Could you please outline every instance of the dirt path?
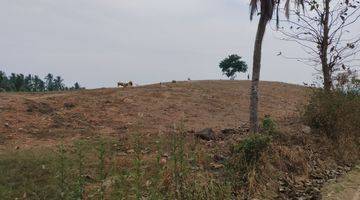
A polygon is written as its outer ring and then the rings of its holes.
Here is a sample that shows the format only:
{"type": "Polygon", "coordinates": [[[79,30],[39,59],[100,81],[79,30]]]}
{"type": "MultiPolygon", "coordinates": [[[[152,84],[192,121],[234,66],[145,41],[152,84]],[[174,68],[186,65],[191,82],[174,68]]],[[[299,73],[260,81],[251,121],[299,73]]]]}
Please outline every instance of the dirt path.
{"type": "Polygon", "coordinates": [[[360,200],[360,164],[353,169],[353,170],[343,177],[333,182],[328,184],[322,189],[323,199],[332,200],[360,200]]]}

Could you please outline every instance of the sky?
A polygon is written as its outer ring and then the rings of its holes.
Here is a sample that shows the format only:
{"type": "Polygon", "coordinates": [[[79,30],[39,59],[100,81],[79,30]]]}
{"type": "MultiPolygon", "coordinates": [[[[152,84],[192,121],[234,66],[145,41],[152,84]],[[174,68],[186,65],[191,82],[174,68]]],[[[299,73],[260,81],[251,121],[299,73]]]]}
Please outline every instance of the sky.
{"type": "MultiPolygon", "coordinates": [[[[229,54],[238,54],[247,62],[251,71],[253,46],[257,24],[257,18],[250,22],[248,2],[244,0],[63,0],[59,1],[51,0],[1,0],[0,7],[0,70],[10,73],[38,74],[43,77],[49,72],[64,77],[66,85],[70,85],[77,81],[86,88],[115,87],[118,81],[132,81],[138,84],[145,84],[177,80],[227,79],[222,74],[218,66],[219,62],[229,54]]],[[[311,82],[314,78],[314,69],[296,61],[277,56],[277,52],[286,50],[289,54],[302,55],[301,51],[296,45],[278,40],[275,31],[269,28],[264,41],[263,48],[261,79],[299,84],[311,82]]],[[[247,74],[241,74],[236,79],[247,79],[247,74]]]]}

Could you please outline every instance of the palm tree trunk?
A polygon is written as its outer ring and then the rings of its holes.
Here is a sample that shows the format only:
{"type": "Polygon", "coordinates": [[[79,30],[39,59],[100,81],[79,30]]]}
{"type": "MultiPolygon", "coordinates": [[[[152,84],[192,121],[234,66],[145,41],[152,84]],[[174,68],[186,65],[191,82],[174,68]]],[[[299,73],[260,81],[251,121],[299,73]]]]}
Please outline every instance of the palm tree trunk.
{"type": "Polygon", "coordinates": [[[253,68],[252,77],[250,97],[250,132],[254,133],[258,132],[259,125],[258,118],[258,108],[259,92],[258,88],[260,76],[261,62],[261,54],[262,44],[266,29],[267,23],[266,17],[262,14],[261,15],[259,22],[255,41],[253,59],[253,68]]]}

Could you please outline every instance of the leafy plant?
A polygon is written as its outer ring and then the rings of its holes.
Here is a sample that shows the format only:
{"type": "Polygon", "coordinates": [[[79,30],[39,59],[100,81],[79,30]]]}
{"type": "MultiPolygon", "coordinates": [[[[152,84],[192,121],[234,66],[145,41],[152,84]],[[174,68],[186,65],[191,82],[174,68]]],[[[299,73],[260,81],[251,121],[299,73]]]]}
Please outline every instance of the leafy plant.
{"type": "Polygon", "coordinates": [[[233,79],[236,77],[236,73],[241,72],[246,72],[247,70],[247,66],[246,62],[241,60],[241,57],[235,54],[231,54],[233,55],[230,55],[226,58],[221,61],[219,65],[220,69],[222,70],[223,74],[232,79],[233,79]]]}

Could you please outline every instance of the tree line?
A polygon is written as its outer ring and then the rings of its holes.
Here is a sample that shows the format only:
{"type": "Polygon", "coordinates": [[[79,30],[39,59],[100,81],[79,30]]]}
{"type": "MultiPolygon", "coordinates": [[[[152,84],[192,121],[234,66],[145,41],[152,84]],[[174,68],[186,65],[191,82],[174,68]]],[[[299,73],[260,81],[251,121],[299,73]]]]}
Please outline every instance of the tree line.
{"type": "Polygon", "coordinates": [[[77,81],[73,86],[69,87],[64,84],[64,79],[60,76],[54,76],[53,74],[49,73],[42,79],[37,75],[28,74],[28,75],[12,73],[8,76],[2,71],[0,71],[0,92],[36,92],[55,91],[76,90],[83,89],[77,81]]]}

